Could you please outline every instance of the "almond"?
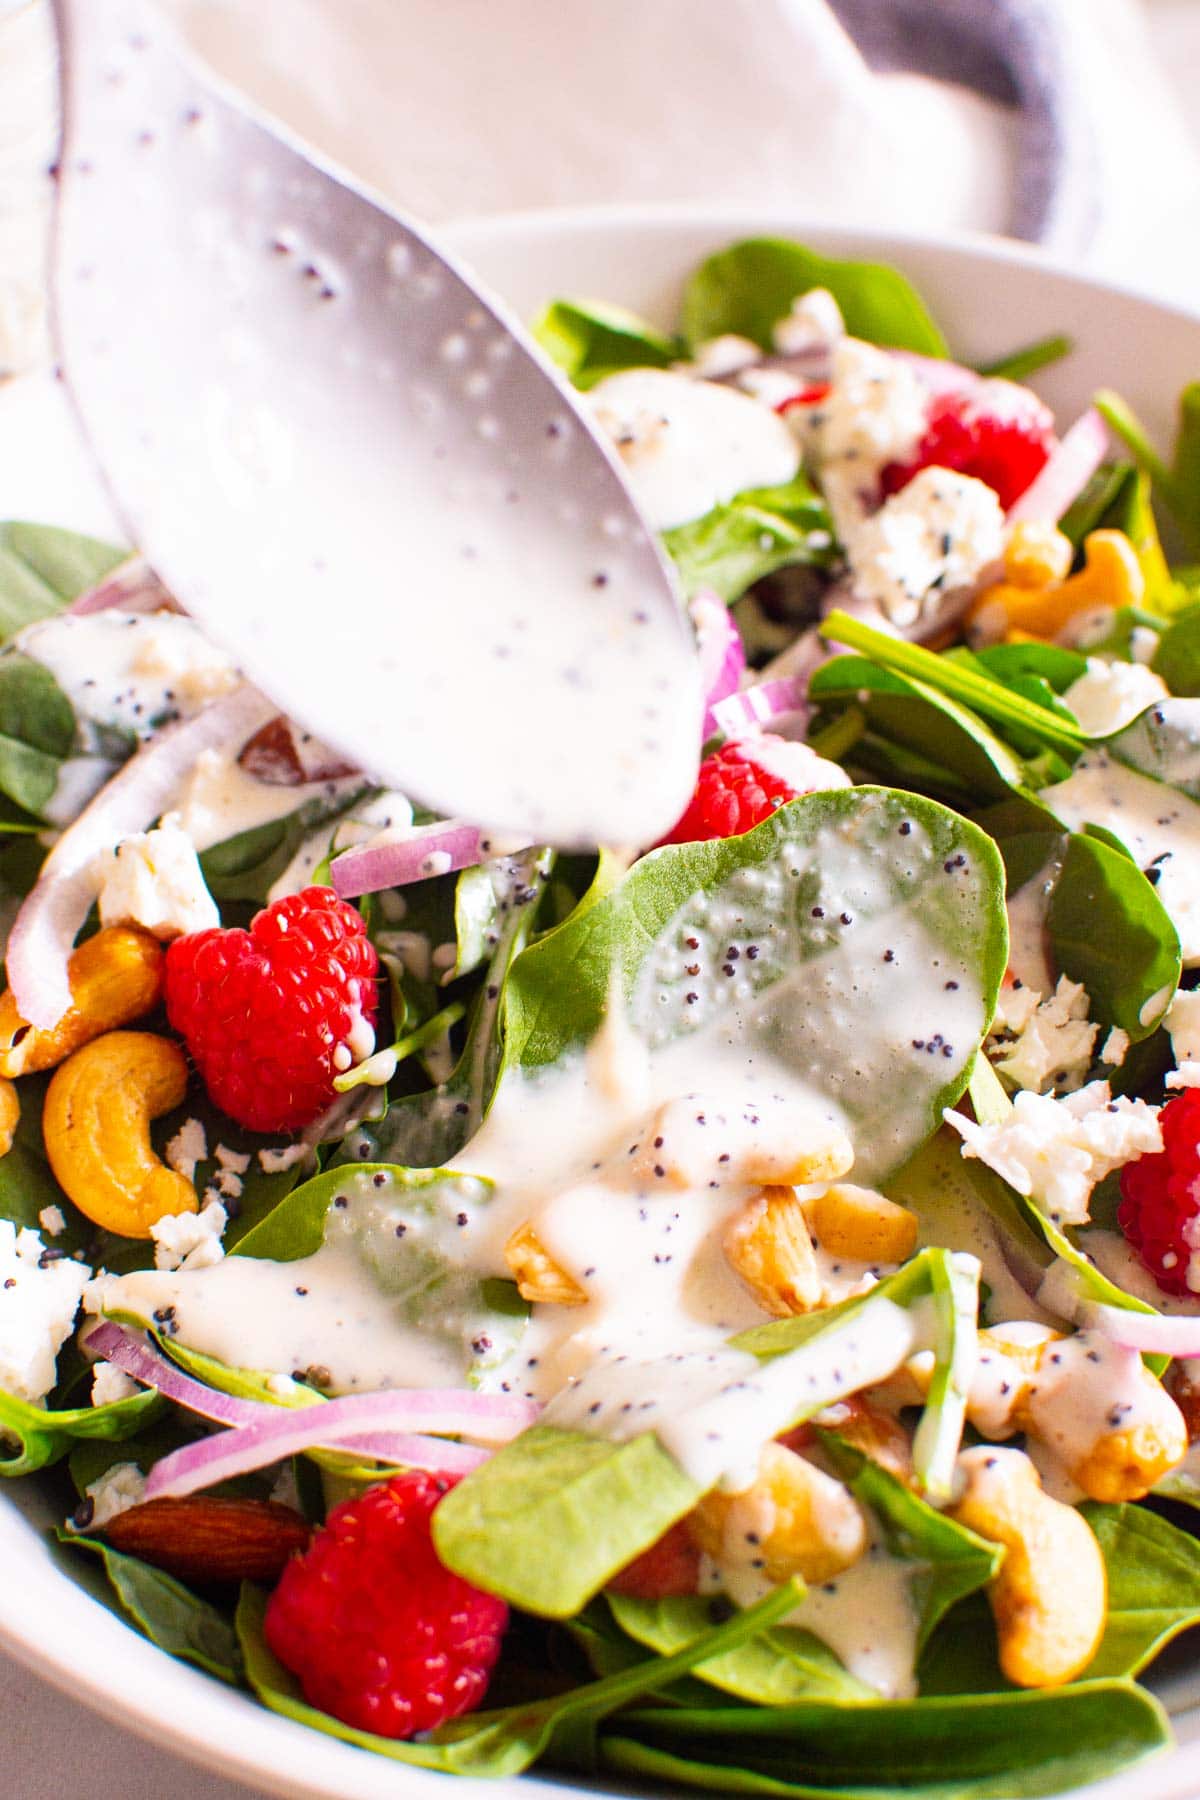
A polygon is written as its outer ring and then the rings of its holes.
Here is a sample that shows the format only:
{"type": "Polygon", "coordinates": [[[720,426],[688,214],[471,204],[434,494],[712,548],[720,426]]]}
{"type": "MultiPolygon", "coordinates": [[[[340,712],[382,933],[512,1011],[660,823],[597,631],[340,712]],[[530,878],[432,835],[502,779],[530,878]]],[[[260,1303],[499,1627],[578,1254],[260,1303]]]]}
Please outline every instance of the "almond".
{"type": "Polygon", "coordinates": [[[259,1500],[200,1496],[181,1498],[160,1498],[126,1509],[109,1521],[103,1530],[113,1548],[135,1556],[183,1580],[193,1582],[275,1581],[292,1554],[306,1549],[311,1528],[298,1512],[278,1503],[259,1500]]]}

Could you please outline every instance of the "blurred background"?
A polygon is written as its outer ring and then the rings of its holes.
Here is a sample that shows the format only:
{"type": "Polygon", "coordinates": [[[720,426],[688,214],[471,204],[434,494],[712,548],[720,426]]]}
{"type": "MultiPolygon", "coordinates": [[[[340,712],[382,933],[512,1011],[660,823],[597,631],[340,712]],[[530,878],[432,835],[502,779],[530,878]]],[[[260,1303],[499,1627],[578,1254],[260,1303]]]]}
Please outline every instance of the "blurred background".
{"type": "MultiPolygon", "coordinates": [[[[629,202],[719,202],[928,232],[978,230],[1031,238],[1061,258],[1200,308],[1200,115],[1193,96],[1200,59],[1200,0],[163,0],[202,55],[297,131],[403,206],[428,220],[518,208],[629,202]]],[[[0,0],[0,370],[14,370],[41,354],[41,263],[53,138],[53,55],[49,0],[0,0]]]]}

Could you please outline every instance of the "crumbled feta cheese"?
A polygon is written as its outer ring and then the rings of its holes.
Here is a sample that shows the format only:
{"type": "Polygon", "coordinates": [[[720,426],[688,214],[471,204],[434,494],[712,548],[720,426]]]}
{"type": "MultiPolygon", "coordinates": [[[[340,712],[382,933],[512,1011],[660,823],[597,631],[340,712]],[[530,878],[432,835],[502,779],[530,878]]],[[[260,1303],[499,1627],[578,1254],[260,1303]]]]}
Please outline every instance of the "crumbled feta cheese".
{"type": "Polygon", "coordinates": [[[1163,1021],[1171,1037],[1172,1049],[1177,1068],[1166,1076],[1166,1086],[1173,1089],[1200,1085],[1200,989],[1177,991],[1163,1021]]]}
{"type": "Polygon", "coordinates": [[[996,491],[980,480],[934,466],[922,470],[877,511],[844,534],[855,594],[877,605],[898,627],[915,623],[931,596],[935,603],[947,592],[970,584],[1003,552],[1004,517],[996,491]]]}
{"type": "Polygon", "coordinates": [[[313,1153],[311,1144],[301,1141],[294,1144],[277,1148],[263,1148],[258,1151],[258,1161],[263,1172],[269,1174],[284,1172],[307,1158],[313,1153]]]}
{"type": "Polygon", "coordinates": [[[704,379],[715,380],[737,373],[760,361],[763,353],[758,345],[749,339],[733,334],[723,334],[699,345],[691,365],[679,365],[680,372],[693,374],[704,379]]]}
{"type": "Polygon", "coordinates": [[[248,1152],[240,1152],[219,1142],[215,1148],[214,1155],[219,1168],[244,1176],[250,1165],[252,1155],[248,1152]]]}
{"type": "Polygon", "coordinates": [[[1107,1082],[1093,1082],[1062,1100],[1022,1090],[1016,1094],[1011,1113],[1002,1124],[983,1125],[949,1109],[943,1116],[963,1137],[963,1156],[979,1158],[1056,1223],[1086,1224],[1091,1190],[1097,1182],[1127,1162],[1163,1148],[1157,1110],[1139,1100],[1113,1099],[1107,1082]]]}
{"type": "Polygon", "coordinates": [[[1018,979],[1004,982],[997,999],[996,1011],[992,1027],[993,1032],[1000,1027],[1015,1035],[1023,1030],[1042,999],[1040,991],[1018,979]]]}
{"type": "Polygon", "coordinates": [[[1084,987],[1061,975],[1054,993],[1044,1000],[1034,990],[1022,988],[1007,1002],[1007,1010],[998,1005],[997,1017],[1005,1027],[1003,1036],[993,1029],[987,1050],[999,1073],[1015,1088],[1037,1092],[1053,1089],[1065,1093],[1081,1087],[1090,1067],[1099,1026],[1088,1021],[1089,998],[1084,987]],[[1011,1000],[1018,996],[1022,1004],[1014,1007],[1011,1000]],[[1020,1024],[1008,1022],[1019,1016],[1020,1024]]]}
{"type": "Polygon", "coordinates": [[[93,1505],[86,1528],[97,1531],[119,1514],[145,1501],[145,1479],[136,1463],[122,1462],[114,1465],[95,1481],[87,1485],[85,1493],[93,1505]]]}
{"type": "Polygon", "coordinates": [[[794,298],[789,313],[774,326],[772,334],[775,351],[785,355],[796,355],[806,351],[836,344],[845,336],[845,326],[841,311],[832,293],[824,288],[815,288],[794,298]]]}
{"type": "Polygon", "coordinates": [[[1119,1027],[1112,1027],[1106,1037],[1100,1053],[1100,1061],[1112,1068],[1118,1067],[1122,1065],[1130,1047],[1130,1039],[1128,1033],[1119,1027]]]}
{"type": "Polygon", "coordinates": [[[816,406],[796,409],[790,422],[803,436],[806,448],[823,479],[831,465],[854,464],[863,482],[871,486],[882,466],[910,455],[926,431],[929,394],[910,363],[861,340],[846,336],[837,343],[832,356],[830,393],[816,406]]]}
{"type": "Polygon", "coordinates": [[[167,1142],[164,1153],[168,1166],[189,1181],[193,1181],[197,1164],[206,1159],[208,1154],[205,1127],[200,1120],[189,1118],[167,1142]]]}
{"type": "Polygon", "coordinates": [[[112,1404],[131,1397],[142,1391],[138,1384],[115,1364],[102,1360],[93,1365],[92,1375],[91,1404],[96,1407],[112,1404]]]}
{"type": "Polygon", "coordinates": [[[599,382],[586,397],[597,423],[613,440],[638,499],[652,524],[662,531],[702,516],[744,490],[787,483],[796,475],[800,460],[798,444],[788,426],[771,410],[732,387],[694,379],[674,371],[642,368],[623,371],[599,382]]]}
{"type": "Polygon", "coordinates": [[[180,827],[177,816],[167,815],[156,829],[128,837],[97,858],[96,870],[99,880],[99,910],[102,925],[133,924],[141,927],[164,941],[220,925],[218,908],[207,888],[192,841],[180,827]]]}
{"type": "Polygon", "coordinates": [[[155,1243],[155,1267],[160,1270],[196,1270],[215,1266],[224,1256],[222,1236],[228,1220],[226,1208],[217,1200],[209,1199],[197,1213],[165,1214],[149,1228],[155,1243]]]}
{"type": "Polygon", "coordinates": [[[55,1384],[57,1352],[72,1331],[82,1294],[90,1279],[92,1269],[57,1250],[47,1249],[37,1231],[16,1228],[10,1221],[0,1219],[0,1390],[33,1404],[39,1403],[55,1384]]]}
{"type": "Polygon", "coordinates": [[[56,1205],[52,1205],[42,1208],[39,1214],[39,1226],[46,1235],[52,1237],[58,1237],[66,1231],[66,1220],[61,1208],[56,1205]]]}
{"type": "Polygon", "coordinates": [[[1092,735],[1103,736],[1122,728],[1156,701],[1168,695],[1169,691],[1162,678],[1139,662],[1108,661],[1099,657],[1087,657],[1087,671],[1067,688],[1062,697],[1084,730],[1092,735]]]}

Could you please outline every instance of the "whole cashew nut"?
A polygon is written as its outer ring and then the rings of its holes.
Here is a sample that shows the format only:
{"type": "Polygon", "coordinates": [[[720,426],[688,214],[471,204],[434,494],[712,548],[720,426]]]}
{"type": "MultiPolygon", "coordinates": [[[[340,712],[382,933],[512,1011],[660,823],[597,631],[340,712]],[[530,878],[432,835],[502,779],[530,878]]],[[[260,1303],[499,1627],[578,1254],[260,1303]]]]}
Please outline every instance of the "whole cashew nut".
{"type": "Polygon", "coordinates": [[[861,1509],[845,1485],[781,1444],[772,1442],[764,1445],[755,1482],[741,1493],[710,1492],[686,1518],[692,1540],[721,1563],[759,1569],[771,1580],[779,1583],[798,1573],[807,1581],[821,1583],[859,1561],[867,1547],[867,1526],[861,1509]]]}
{"type": "Polygon", "coordinates": [[[103,929],[72,951],[67,967],[72,1005],[51,1030],[32,1027],[21,1017],[10,989],[0,994],[0,1076],[11,1078],[53,1067],[90,1040],[128,1024],[152,1010],[162,995],[164,976],[163,947],[148,933],[132,927],[116,926],[103,929]]]}
{"type": "Polygon", "coordinates": [[[198,1201],[193,1184],[161,1162],[150,1144],[150,1121],[182,1102],[189,1076],[183,1052],[169,1040],[149,1033],[117,1031],[96,1039],[74,1052],[54,1073],[46,1097],[42,1124],[46,1150],[55,1177],[74,1204],[99,1226],[130,1238],[149,1238],[152,1224],[165,1215],[197,1211],[198,1201]]]}

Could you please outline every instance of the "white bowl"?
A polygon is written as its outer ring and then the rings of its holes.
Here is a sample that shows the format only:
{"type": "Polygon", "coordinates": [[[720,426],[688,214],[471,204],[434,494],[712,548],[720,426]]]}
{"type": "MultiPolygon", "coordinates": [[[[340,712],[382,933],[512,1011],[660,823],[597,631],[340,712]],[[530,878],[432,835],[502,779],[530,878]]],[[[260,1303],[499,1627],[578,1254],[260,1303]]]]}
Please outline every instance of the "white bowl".
{"type": "MultiPolygon", "coordinates": [[[[1065,423],[1084,408],[1097,385],[1114,386],[1130,400],[1159,440],[1169,440],[1175,398],[1186,380],[1200,373],[1200,318],[1057,268],[1027,248],[997,241],[947,242],[858,230],[810,229],[794,218],[673,208],[544,213],[465,223],[444,234],[525,317],[560,294],[604,298],[626,304],[666,327],[673,322],[683,281],[700,258],[740,236],[767,232],[798,237],[831,254],[892,260],[916,282],[961,357],[981,361],[1048,334],[1066,331],[1076,339],[1077,350],[1036,384],[1065,423]]],[[[162,1654],[93,1598],[103,1590],[78,1559],[54,1548],[45,1531],[63,1516],[36,1482],[7,1488],[0,1503],[0,1643],[44,1677],[99,1711],[200,1764],[295,1800],[390,1800],[413,1794],[497,1795],[497,1784],[471,1780],[448,1790],[445,1777],[377,1758],[276,1717],[249,1698],[162,1654]]],[[[58,396],[48,385],[0,394],[0,437],[7,441],[20,420],[21,461],[15,494],[0,485],[2,510],[100,530],[106,510],[80,459],[58,396]]],[[[1179,1751],[1087,1791],[1090,1800],[1186,1800],[1200,1791],[1200,1654],[1177,1645],[1150,1682],[1175,1716],[1179,1751]]],[[[524,1794],[562,1795],[578,1786],[533,1775],[522,1779],[524,1794]]]]}

